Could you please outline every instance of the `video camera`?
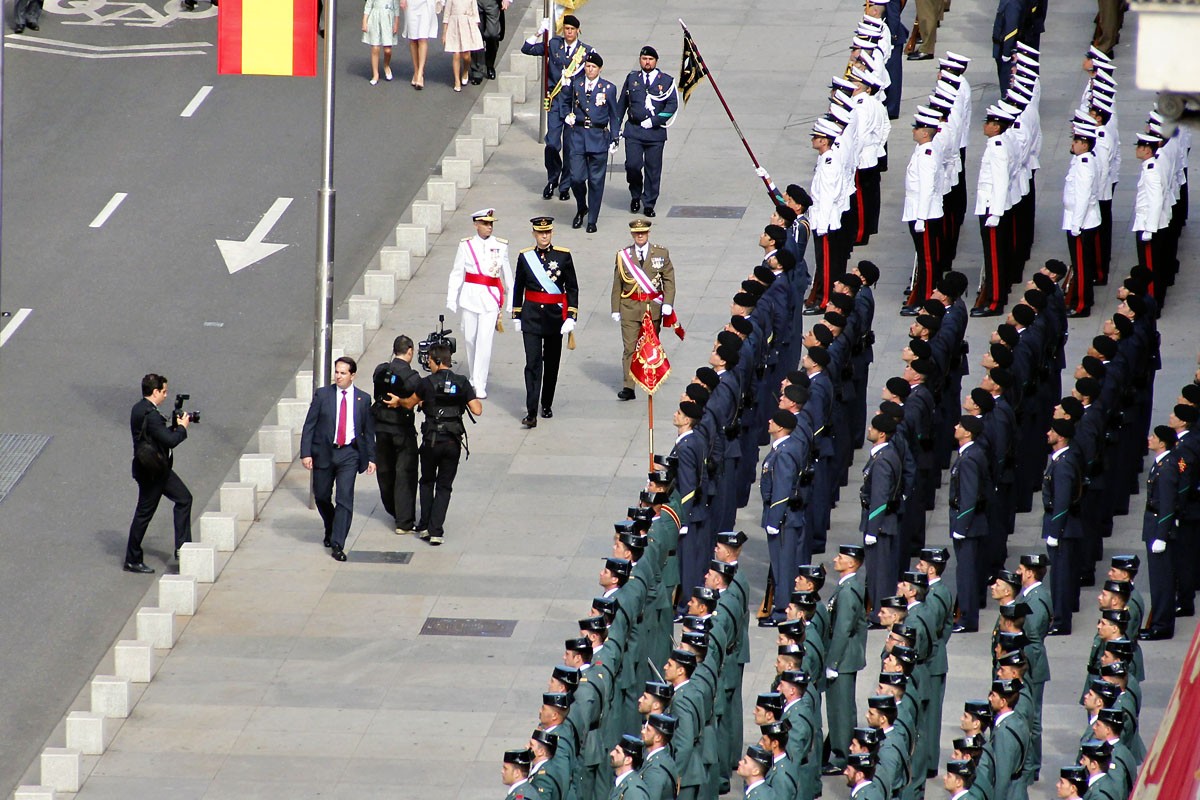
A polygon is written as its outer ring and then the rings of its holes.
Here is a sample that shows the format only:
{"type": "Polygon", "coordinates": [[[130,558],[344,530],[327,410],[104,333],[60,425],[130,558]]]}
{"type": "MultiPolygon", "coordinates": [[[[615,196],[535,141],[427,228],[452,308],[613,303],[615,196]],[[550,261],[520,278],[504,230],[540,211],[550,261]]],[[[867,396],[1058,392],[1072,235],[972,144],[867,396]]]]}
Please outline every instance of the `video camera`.
{"type": "Polygon", "coordinates": [[[454,338],[449,335],[453,331],[444,327],[444,315],[439,315],[438,322],[438,329],[430,332],[426,338],[418,343],[418,362],[426,371],[430,371],[429,360],[429,351],[432,346],[439,344],[443,344],[448,346],[452,354],[456,352],[456,343],[454,338]]]}
{"type": "Polygon", "coordinates": [[[190,418],[190,422],[198,424],[201,422],[201,413],[199,409],[188,411],[183,410],[183,404],[191,399],[189,394],[177,394],[175,400],[172,415],[172,427],[177,426],[179,420],[183,414],[187,414],[190,418]]]}

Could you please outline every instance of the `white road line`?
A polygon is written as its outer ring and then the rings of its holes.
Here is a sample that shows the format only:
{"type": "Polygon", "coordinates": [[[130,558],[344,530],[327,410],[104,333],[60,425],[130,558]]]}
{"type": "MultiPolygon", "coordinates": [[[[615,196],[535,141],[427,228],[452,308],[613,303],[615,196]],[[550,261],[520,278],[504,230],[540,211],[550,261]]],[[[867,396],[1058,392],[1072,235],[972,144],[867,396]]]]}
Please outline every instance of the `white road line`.
{"type": "Polygon", "coordinates": [[[188,118],[192,117],[195,112],[212,90],[214,86],[206,85],[200,88],[196,94],[180,114],[181,117],[188,118]]]}
{"type": "MultiPolygon", "coordinates": [[[[212,47],[212,43],[201,41],[197,42],[163,43],[116,45],[104,46],[73,42],[43,37],[39,36],[36,41],[41,43],[95,52],[106,52],[150,50],[168,50],[176,48],[199,47],[212,47]]],[[[5,37],[10,45],[14,45],[25,38],[10,34],[5,37]]]]}
{"type": "Polygon", "coordinates": [[[54,48],[33,46],[9,41],[5,43],[5,48],[55,54],[88,59],[105,59],[151,57],[186,55],[210,55],[200,50],[191,50],[140,52],[123,52],[97,53],[75,52],[54,48]]]}
{"type": "Polygon", "coordinates": [[[92,221],[88,227],[95,228],[102,227],[108,219],[116,210],[129,194],[122,192],[116,192],[106,205],[92,221]]]}
{"type": "Polygon", "coordinates": [[[28,308],[20,308],[13,316],[9,322],[0,332],[0,347],[2,347],[16,331],[27,317],[32,313],[32,309],[28,308]]]}

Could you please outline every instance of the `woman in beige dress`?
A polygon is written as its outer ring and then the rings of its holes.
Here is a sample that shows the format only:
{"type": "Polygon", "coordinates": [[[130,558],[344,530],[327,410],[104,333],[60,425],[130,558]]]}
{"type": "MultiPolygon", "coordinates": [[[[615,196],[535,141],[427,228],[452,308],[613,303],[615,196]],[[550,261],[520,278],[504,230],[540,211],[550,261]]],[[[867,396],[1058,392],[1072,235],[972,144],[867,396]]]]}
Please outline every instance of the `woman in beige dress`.
{"type": "Polygon", "coordinates": [[[472,51],[483,49],[483,42],[480,30],[480,18],[476,0],[446,0],[443,15],[443,43],[445,51],[453,54],[454,92],[461,92],[461,87],[467,83],[472,51]]]}
{"type": "Polygon", "coordinates": [[[405,22],[403,37],[408,40],[413,64],[413,78],[409,83],[418,90],[424,89],[424,70],[427,58],[429,40],[438,38],[438,13],[441,9],[437,0],[400,0],[400,7],[404,10],[405,22]]]}
{"type": "Polygon", "coordinates": [[[362,27],[362,42],[369,45],[371,49],[372,86],[379,83],[379,72],[380,50],[383,51],[384,76],[387,81],[392,81],[393,75],[390,66],[392,47],[396,44],[399,21],[395,0],[365,0],[362,27]]]}

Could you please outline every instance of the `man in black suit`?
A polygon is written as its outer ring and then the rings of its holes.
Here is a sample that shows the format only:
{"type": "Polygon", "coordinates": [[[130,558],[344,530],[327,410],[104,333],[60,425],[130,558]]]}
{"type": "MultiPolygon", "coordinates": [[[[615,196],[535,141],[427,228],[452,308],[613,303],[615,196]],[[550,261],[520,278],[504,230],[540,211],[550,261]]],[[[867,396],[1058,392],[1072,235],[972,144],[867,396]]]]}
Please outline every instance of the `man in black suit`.
{"type": "Polygon", "coordinates": [[[374,425],[370,410],[371,396],[354,387],[353,381],[357,366],[353,358],[341,357],[334,364],[334,385],[321,387],[315,393],[302,430],[301,461],[305,468],[313,471],[313,489],[317,506],[324,524],[324,545],[330,548],[334,560],[347,561],[344,548],[352,518],[355,475],[364,472],[372,476],[376,470],[374,425]],[[336,506],[333,500],[333,492],[336,483],[336,506]]]}
{"type": "Polygon", "coordinates": [[[130,426],[135,452],[132,464],[132,476],[138,486],[139,496],[129,535],[124,565],[126,571],[149,574],[155,570],[145,565],[141,543],[162,497],[166,496],[174,505],[175,551],[177,556],[181,545],[191,541],[191,516],[192,494],[173,470],[173,449],[186,439],[191,415],[180,412],[176,422],[169,427],[157,408],[168,396],[167,378],[151,372],[142,378],[142,398],[131,409],[130,426]],[[151,442],[161,451],[166,470],[156,472],[139,463],[136,454],[138,442],[143,438],[151,442]]]}

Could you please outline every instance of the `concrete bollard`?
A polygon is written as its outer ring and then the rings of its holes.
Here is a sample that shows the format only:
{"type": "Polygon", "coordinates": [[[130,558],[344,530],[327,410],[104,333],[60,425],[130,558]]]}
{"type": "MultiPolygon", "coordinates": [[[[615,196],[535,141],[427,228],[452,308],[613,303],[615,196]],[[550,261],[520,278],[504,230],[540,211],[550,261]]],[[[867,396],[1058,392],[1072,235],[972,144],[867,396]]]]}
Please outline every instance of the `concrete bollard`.
{"type": "Polygon", "coordinates": [[[431,178],[426,183],[427,196],[429,201],[439,203],[446,212],[452,212],[458,208],[458,189],[457,184],[450,180],[431,178]]]}
{"type": "Polygon", "coordinates": [[[82,754],[78,750],[67,748],[44,748],[40,758],[41,777],[41,785],[56,791],[71,793],[78,792],[82,782],[82,754]]]}
{"type": "Polygon", "coordinates": [[[162,575],[159,580],[158,607],[172,610],[176,615],[187,616],[195,615],[198,597],[196,581],[193,577],[181,575],[162,575]]]}
{"type": "Polygon", "coordinates": [[[171,610],[154,607],[144,607],[138,610],[136,617],[136,634],[139,641],[150,642],[155,649],[169,649],[174,646],[176,639],[176,631],[174,623],[174,615],[171,610]]]}
{"type": "Polygon", "coordinates": [[[314,383],[312,370],[298,370],[295,376],[295,397],[305,401],[307,403],[313,397],[313,389],[314,383]]]}
{"type": "Polygon", "coordinates": [[[286,425],[264,425],[259,428],[257,435],[259,453],[273,454],[276,463],[283,464],[290,464],[295,458],[294,436],[291,427],[286,425]]]}
{"type": "Polygon", "coordinates": [[[192,577],[199,583],[214,583],[217,574],[216,561],[216,548],[211,545],[196,543],[186,543],[180,548],[179,569],[180,575],[192,577]]]}
{"type": "Polygon", "coordinates": [[[364,292],[382,305],[393,306],[396,301],[396,273],[382,270],[367,270],[364,274],[364,292]]]}
{"type": "Polygon", "coordinates": [[[443,227],[443,208],[441,203],[417,200],[411,204],[413,223],[425,227],[431,235],[441,234],[443,227]]]}
{"type": "Polygon", "coordinates": [[[342,351],[343,355],[348,355],[356,358],[362,355],[365,345],[365,335],[364,326],[360,323],[356,323],[345,320],[335,320],[332,325],[332,333],[333,347],[342,351]]]}
{"type": "Polygon", "coordinates": [[[472,166],[470,158],[444,157],[441,163],[443,178],[454,182],[459,189],[467,189],[471,187],[473,181],[472,166]]]}
{"type": "Polygon", "coordinates": [[[267,493],[273,491],[275,484],[275,457],[271,454],[243,454],[239,459],[239,482],[255,484],[257,491],[267,493]]]}
{"type": "Polygon", "coordinates": [[[536,80],[539,74],[541,62],[540,58],[530,57],[516,50],[510,53],[509,62],[509,72],[523,75],[529,80],[536,80]]]}
{"type": "Polygon", "coordinates": [[[486,154],[483,140],[475,137],[456,137],[454,142],[455,146],[455,155],[459,158],[465,158],[470,161],[472,169],[477,171],[482,168],[486,160],[486,154]]]}
{"type": "Polygon", "coordinates": [[[482,139],[486,147],[498,147],[500,126],[499,120],[495,117],[484,114],[479,114],[471,116],[471,136],[482,139]]]}
{"type": "Polygon", "coordinates": [[[286,398],[278,400],[276,404],[276,420],[279,425],[287,428],[295,434],[301,431],[311,400],[311,392],[307,399],[293,398],[286,398]]]}
{"type": "Polygon", "coordinates": [[[67,749],[77,750],[83,755],[102,755],[105,750],[105,717],[99,714],[81,711],[72,711],[68,716],[66,722],[66,739],[67,749]]]}
{"type": "Polygon", "coordinates": [[[379,252],[379,256],[381,271],[391,273],[398,280],[409,280],[414,273],[410,251],[401,247],[383,246],[379,252]]]}
{"type": "Polygon", "coordinates": [[[396,246],[409,251],[410,253],[419,257],[424,257],[428,252],[428,232],[424,226],[399,222],[395,227],[396,246]]]}
{"type": "Polygon", "coordinates": [[[22,785],[17,787],[14,793],[14,800],[56,800],[56,793],[54,787],[39,785],[22,785]]]}
{"type": "Polygon", "coordinates": [[[380,298],[364,294],[349,296],[347,303],[349,321],[362,324],[365,330],[378,330],[381,326],[382,315],[380,298]]]}
{"type": "Polygon", "coordinates": [[[526,78],[522,75],[510,73],[502,73],[498,75],[498,87],[501,93],[505,93],[511,96],[515,103],[522,103],[526,102],[526,78]]]}
{"type": "Polygon", "coordinates": [[[484,113],[497,119],[502,126],[512,125],[513,115],[513,98],[511,94],[489,93],[484,96],[484,113]]]}
{"type": "Polygon", "coordinates": [[[200,539],[201,543],[213,545],[219,551],[226,552],[236,550],[237,542],[237,515],[226,512],[206,512],[200,516],[200,539]]]}
{"type": "Polygon", "coordinates": [[[119,640],[114,649],[114,671],[118,677],[125,678],[135,683],[148,683],[152,679],[154,664],[154,642],[140,639],[138,640],[119,640]]]}
{"type": "Polygon", "coordinates": [[[130,680],[122,677],[97,675],[91,680],[91,711],[112,718],[124,718],[128,717],[131,704],[130,687],[130,680]]]}
{"type": "Polygon", "coordinates": [[[254,483],[234,482],[226,482],[219,489],[219,507],[221,511],[235,514],[240,520],[247,521],[257,520],[257,487],[254,483]]]}

